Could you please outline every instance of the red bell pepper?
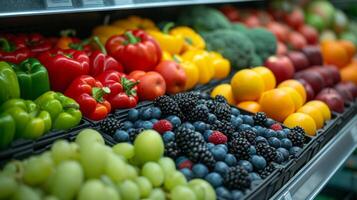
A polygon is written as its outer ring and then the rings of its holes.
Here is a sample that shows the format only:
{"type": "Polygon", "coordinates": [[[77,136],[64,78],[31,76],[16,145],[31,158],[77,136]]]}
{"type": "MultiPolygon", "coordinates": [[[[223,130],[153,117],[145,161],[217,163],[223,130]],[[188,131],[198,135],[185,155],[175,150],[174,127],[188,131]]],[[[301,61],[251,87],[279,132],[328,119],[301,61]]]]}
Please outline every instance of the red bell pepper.
{"type": "Polygon", "coordinates": [[[17,45],[4,37],[3,37],[1,38],[0,39],[0,60],[13,63],[18,64],[31,56],[31,54],[30,50],[26,47],[17,45]]]}
{"type": "Polygon", "coordinates": [[[52,90],[57,91],[64,92],[74,79],[81,75],[85,75],[89,73],[89,65],[90,61],[88,57],[85,52],[81,51],[73,50],[74,49],[62,50],[55,49],[42,53],[39,57],[39,59],[43,65],[47,68],[50,80],[52,90]]]}
{"type": "Polygon", "coordinates": [[[80,105],[80,109],[83,115],[88,118],[94,120],[100,120],[106,117],[110,113],[111,109],[111,104],[102,96],[104,96],[110,93],[110,89],[104,86],[98,81],[94,78],[88,75],[82,75],[74,80],[66,91],[65,95],[74,99],[80,105]]]}
{"type": "Polygon", "coordinates": [[[36,56],[41,53],[49,50],[52,49],[53,46],[51,42],[45,38],[40,34],[36,33],[32,34],[28,34],[30,35],[22,34],[18,35],[13,41],[17,46],[25,47],[29,48],[32,54],[31,56],[36,56]]]}
{"type": "Polygon", "coordinates": [[[91,53],[90,58],[90,75],[95,76],[97,76],[103,72],[107,71],[108,70],[114,70],[120,72],[124,71],[123,70],[123,66],[116,60],[112,57],[108,55],[107,54],[106,50],[102,44],[97,36],[94,36],[92,39],[97,45],[100,49],[100,51],[95,51],[91,53]]]}
{"type": "Polygon", "coordinates": [[[95,78],[98,80],[106,87],[110,88],[111,92],[110,94],[106,96],[106,98],[110,103],[113,109],[133,108],[137,105],[138,101],[137,88],[137,84],[140,82],[133,79],[130,79],[124,74],[113,70],[109,70],[104,72],[95,78]]]}
{"type": "Polygon", "coordinates": [[[161,49],[157,42],[150,36],[142,30],[132,30],[128,31],[121,35],[115,35],[109,38],[106,44],[106,48],[109,54],[117,60],[124,66],[124,70],[128,73],[132,71],[137,70],[150,71],[154,69],[157,64],[161,61],[162,53],[161,49]]]}

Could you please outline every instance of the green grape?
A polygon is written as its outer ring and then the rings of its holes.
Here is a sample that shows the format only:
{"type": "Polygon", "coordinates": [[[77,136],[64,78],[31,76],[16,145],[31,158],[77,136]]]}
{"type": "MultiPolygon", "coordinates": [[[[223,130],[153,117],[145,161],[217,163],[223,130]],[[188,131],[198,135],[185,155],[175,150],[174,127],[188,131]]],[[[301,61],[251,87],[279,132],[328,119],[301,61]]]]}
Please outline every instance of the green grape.
{"type": "Polygon", "coordinates": [[[121,199],[117,190],[113,187],[108,186],[106,187],[105,188],[104,193],[106,197],[105,196],[105,200],[119,200],[121,199]]]}
{"type": "Polygon", "coordinates": [[[105,200],[105,186],[101,181],[92,179],[84,183],[79,192],[77,200],[105,200]]]}
{"type": "Polygon", "coordinates": [[[126,170],[127,168],[126,175],[127,179],[134,180],[137,178],[138,174],[138,173],[135,167],[131,165],[127,164],[126,170]]]}
{"type": "Polygon", "coordinates": [[[53,176],[51,176],[50,186],[50,190],[51,194],[57,197],[61,200],[66,200],[73,199],[79,190],[83,182],[84,176],[83,171],[80,165],[77,161],[64,161],[58,165],[56,169],[56,171],[53,176]]]}
{"type": "Polygon", "coordinates": [[[41,196],[34,190],[28,186],[24,185],[20,185],[17,189],[17,190],[12,197],[12,200],[41,200],[41,196]]]}
{"type": "Polygon", "coordinates": [[[23,179],[25,183],[31,186],[41,185],[42,184],[46,182],[46,181],[52,173],[54,166],[51,157],[45,154],[46,155],[37,156],[33,156],[26,160],[28,161],[24,163],[24,172],[23,179]]]}
{"type": "Polygon", "coordinates": [[[170,194],[171,200],[181,200],[185,199],[196,200],[196,196],[194,192],[187,186],[184,186],[180,185],[173,188],[173,189],[170,194]]]}
{"type": "Polygon", "coordinates": [[[187,183],[187,181],[184,175],[179,171],[175,171],[171,176],[165,179],[164,186],[166,190],[170,191],[174,188],[179,185],[186,185],[187,183]]]}
{"type": "MultiPolygon", "coordinates": [[[[150,199],[155,200],[166,200],[165,192],[160,188],[157,188],[153,189],[149,197],[150,199]]],[[[187,200],[189,200],[188,198],[187,200]]]]}
{"type": "Polygon", "coordinates": [[[130,160],[129,158],[129,163],[132,165],[137,166],[141,166],[141,161],[137,158],[139,157],[136,156],[132,157],[130,160]]]}
{"type": "Polygon", "coordinates": [[[85,145],[92,145],[92,144],[97,142],[104,145],[105,143],[103,138],[100,133],[92,129],[85,129],[81,131],[76,138],[75,142],[80,146],[85,145]]]}
{"type": "Polygon", "coordinates": [[[85,175],[85,177],[89,179],[92,178],[99,178],[104,172],[106,163],[108,150],[104,148],[104,145],[98,143],[94,143],[91,145],[84,145],[80,146],[80,162],[83,168],[85,175]]]}
{"type": "Polygon", "coordinates": [[[135,152],[134,150],[134,146],[132,144],[126,143],[119,143],[117,144],[112,147],[114,153],[115,152],[117,154],[122,156],[128,160],[134,157],[135,152]]]}
{"type": "Polygon", "coordinates": [[[164,173],[165,179],[167,178],[171,178],[171,174],[175,172],[176,171],[176,167],[174,162],[171,158],[167,157],[162,157],[158,162],[162,169],[164,173]]]}
{"type": "Polygon", "coordinates": [[[197,199],[198,200],[215,200],[216,198],[216,194],[214,189],[207,181],[200,179],[192,179],[188,184],[189,187],[195,192],[197,199]]]}
{"type": "Polygon", "coordinates": [[[159,164],[158,164],[154,162],[148,162],[143,166],[142,171],[142,175],[149,179],[149,180],[152,184],[155,187],[159,187],[164,181],[164,173],[159,164]]]}
{"type": "Polygon", "coordinates": [[[0,199],[9,199],[12,194],[17,190],[17,183],[14,177],[6,174],[0,174],[0,199]]]}
{"type": "Polygon", "coordinates": [[[74,160],[78,158],[79,154],[79,148],[77,144],[75,143],[69,143],[68,141],[62,140],[57,140],[53,145],[51,149],[51,154],[53,159],[56,164],[58,164],[62,161],[67,160],[74,160]]]}
{"type": "Polygon", "coordinates": [[[152,185],[150,181],[145,177],[141,177],[143,176],[139,177],[135,180],[135,181],[139,188],[140,192],[140,197],[143,198],[148,197],[150,194],[152,190],[152,185]]]}
{"type": "Polygon", "coordinates": [[[134,145],[135,154],[139,161],[143,164],[150,161],[156,161],[160,159],[163,155],[164,151],[164,144],[160,134],[153,130],[146,130],[142,132],[135,138],[134,145]]]}
{"type": "Polygon", "coordinates": [[[22,162],[17,160],[15,160],[6,164],[4,168],[3,169],[3,173],[14,177],[19,180],[21,180],[23,176],[24,171],[24,167],[22,162]]]}
{"type": "Polygon", "coordinates": [[[140,192],[139,188],[135,182],[131,180],[126,180],[121,183],[118,184],[118,189],[119,187],[120,194],[123,200],[135,200],[140,199],[140,192]]]}
{"type": "Polygon", "coordinates": [[[127,168],[126,170],[127,165],[119,156],[113,153],[109,153],[107,157],[107,160],[105,168],[105,172],[113,181],[118,182],[122,181],[127,178],[127,173],[126,175],[127,170],[127,168]]]}

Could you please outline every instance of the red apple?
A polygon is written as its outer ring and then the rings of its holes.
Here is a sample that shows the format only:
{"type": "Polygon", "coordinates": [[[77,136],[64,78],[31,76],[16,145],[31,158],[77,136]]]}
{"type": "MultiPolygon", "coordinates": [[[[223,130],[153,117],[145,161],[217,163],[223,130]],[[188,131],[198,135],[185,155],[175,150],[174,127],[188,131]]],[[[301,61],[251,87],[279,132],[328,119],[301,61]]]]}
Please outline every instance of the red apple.
{"type": "Polygon", "coordinates": [[[261,26],[260,21],[258,17],[254,15],[251,15],[249,16],[243,20],[243,22],[247,27],[252,28],[258,27],[261,26]]]}
{"type": "Polygon", "coordinates": [[[219,8],[219,9],[231,22],[235,22],[239,21],[239,13],[236,7],[235,7],[231,5],[225,5],[219,8]]]}
{"type": "Polygon", "coordinates": [[[266,28],[272,32],[277,38],[279,41],[286,42],[287,40],[289,29],[285,26],[284,25],[277,22],[272,22],[268,24],[266,28]]]}
{"type": "Polygon", "coordinates": [[[315,93],[311,85],[303,79],[296,79],[304,86],[306,93],[306,102],[314,99],[315,95],[315,93]]]}
{"type": "Polygon", "coordinates": [[[289,46],[293,49],[297,50],[301,50],[303,48],[307,45],[307,42],[303,35],[298,32],[294,31],[292,32],[290,32],[288,36],[288,46],[289,46]]]}
{"type": "Polygon", "coordinates": [[[332,65],[324,65],[324,69],[333,77],[333,85],[334,85],[340,82],[341,80],[341,75],[339,70],[336,66],[332,65]]]}
{"type": "Polygon", "coordinates": [[[285,80],[293,78],[294,72],[295,72],[293,64],[291,62],[288,57],[284,56],[270,56],[265,62],[265,66],[270,69],[273,73],[276,79],[277,83],[279,83],[285,80]]]}
{"type": "Polygon", "coordinates": [[[338,83],[340,84],[335,85],[334,90],[335,88],[337,92],[347,101],[349,101],[349,102],[354,100],[354,97],[351,91],[347,88],[345,86],[343,83],[338,83]]]}
{"type": "Polygon", "coordinates": [[[132,72],[129,75],[129,77],[140,81],[138,85],[138,88],[137,92],[140,100],[154,100],[156,97],[164,95],[166,91],[166,84],[164,78],[158,73],[153,71],[147,72],[137,70],[132,72]]]}
{"type": "Polygon", "coordinates": [[[322,66],[314,66],[308,69],[314,71],[315,71],[319,73],[323,78],[325,82],[325,87],[332,87],[335,83],[334,84],[334,79],[333,74],[332,74],[322,66]]]}
{"type": "Polygon", "coordinates": [[[286,55],[288,51],[288,50],[285,44],[279,41],[277,43],[277,50],[276,54],[279,55],[286,55]]]}
{"type": "Polygon", "coordinates": [[[321,52],[319,47],[317,46],[307,46],[303,48],[302,51],[306,56],[308,58],[310,65],[323,65],[323,61],[321,52]]]}
{"type": "Polygon", "coordinates": [[[298,33],[299,31],[305,38],[308,44],[314,45],[318,43],[318,40],[319,36],[317,30],[313,27],[308,25],[304,25],[302,26],[298,29],[298,33]]]}
{"type": "Polygon", "coordinates": [[[155,71],[161,74],[165,80],[166,84],[166,89],[167,93],[171,93],[172,94],[184,91],[187,78],[186,74],[184,70],[177,62],[171,61],[163,61],[159,63],[159,64],[155,69],[155,71]]]}
{"type": "Polygon", "coordinates": [[[299,71],[305,69],[309,67],[309,62],[307,58],[302,52],[294,51],[290,51],[287,55],[291,61],[295,69],[295,71],[299,71]]]}
{"type": "Polygon", "coordinates": [[[357,96],[357,85],[354,83],[349,81],[347,82],[342,82],[337,85],[344,85],[342,86],[349,90],[353,97],[356,98],[357,96]]]}
{"type": "Polygon", "coordinates": [[[313,89],[316,95],[318,93],[324,88],[325,84],[323,77],[317,72],[316,71],[308,70],[304,70],[295,74],[294,77],[296,79],[303,79],[310,84],[313,89]]]}
{"type": "Polygon", "coordinates": [[[318,100],[320,100],[324,102],[329,106],[330,110],[341,113],[344,111],[344,101],[340,94],[334,89],[332,88],[325,88],[317,95],[315,99],[318,100]]]}
{"type": "Polygon", "coordinates": [[[298,8],[296,8],[291,12],[286,14],[284,18],[285,18],[285,22],[291,27],[295,29],[296,29],[304,24],[304,14],[302,10],[298,8]]]}

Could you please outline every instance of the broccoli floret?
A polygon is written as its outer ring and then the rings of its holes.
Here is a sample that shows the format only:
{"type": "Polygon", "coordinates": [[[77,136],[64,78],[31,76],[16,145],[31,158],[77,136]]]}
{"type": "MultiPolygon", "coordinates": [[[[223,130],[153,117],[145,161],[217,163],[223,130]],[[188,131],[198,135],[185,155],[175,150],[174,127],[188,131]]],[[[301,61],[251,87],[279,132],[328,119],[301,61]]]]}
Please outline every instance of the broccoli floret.
{"type": "Polygon", "coordinates": [[[231,25],[231,29],[236,31],[243,32],[247,31],[247,28],[244,24],[240,23],[234,23],[231,25]]]}
{"type": "Polygon", "coordinates": [[[252,57],[251,64],[250,62],[250,67],[254,67],[261,66],[263,65],[263,61],[262,60],[258,55],[254,53],[252,57]]]}
{"type": "Polygon", "coordinates": [[[229,29],[231,25],[227,18],[220,12],[216,9],[205,6],[194,6],[184,10],[180,14],[178,18],[178,22],[179,24],[189,26],[193,28],[197,31],[200,32],[204,32],[213,31],[219,29],[229,29]]]}
{"type": "Polygon", "coordinates": [[[274,34],[267,30],[262,28],[255,28],[251,29],[245,29],[247,30],[242,32],[248,37],[249,37],[252,42],[253,42],[255,49],[256,54],[260,57],[262,61],[264,61],[270,56],[275,54],[277,49],[277,40],[274,34]]]}
{"type": "Polygon", "coordinates": [[[216,51],[222,54],[225,58],[229,59],[231,63],[234,68],[239,69],[249,67],[252,61],[252,57],[254,54],[254,46],[248,37],[243,34],[233,30],[227,29],[225,30],[218,30],[208,33],[203,34],[206,44],[208,50],[216,51]]]}

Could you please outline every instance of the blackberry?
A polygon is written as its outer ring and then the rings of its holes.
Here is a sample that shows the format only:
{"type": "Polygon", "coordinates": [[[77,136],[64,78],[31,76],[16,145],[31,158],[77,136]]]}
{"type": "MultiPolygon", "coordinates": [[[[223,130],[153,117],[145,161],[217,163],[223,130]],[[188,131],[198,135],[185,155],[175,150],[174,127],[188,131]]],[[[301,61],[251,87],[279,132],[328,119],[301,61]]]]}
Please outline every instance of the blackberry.
{"type": "Polygon", "coordinates": [[[162,95],[164,96],[157,97],[154,101],[154,106],[159,107],[163,115],[164,116],[175,115],[181,118],[185,117],[184,116],[177,102],[168,96],[166,95],[162,95]]]}
{"type": "Polygon", "coordinates": [[[227,121],[221,121],[217,120],[212,124],[211,125],[211,130],[214,130],[219,131],[229,137],[234,134],[235,130],[231,123],[227,121]]]}
{"type": "Polygon", "coordinates": [[[198,121],[202,121],[207,122],[208,120],[209,109],[204,105],[197,105],[194,109],[187,112],[186,113],[186,117],[188,120],[193,122],[198,121]]]}
{"type": "Polygon", "coordinates": [[[114,134],[118,128],[119,130],[122,126],[122,123],[117,119],[113,117],[108,117],[100,122],[99,127],[100,125],[100,130],[110,135],[114,135],[114,134]]]}
{"type": "Polygon", "coordinates": [[[272,164],[267,165],[264,169],[258,171],[258,172],[262,179],[265,179],[267,177],[276,169],[274,165],[272,164]]]}
{"type": "Polygon", "coordinates": [[[130,142],[134,142],[134,141],[138,134],[144,131],[144,130],[143,128],[139,128],[137,129],[132,129],[128,131],[129,137],[130,142]]]}
{"type": "Polygon", "coordinates": [[[214,99],[214,100],[216,103],[220,103],[227,104],[227,101],[225,97],[221,95],[216,95],[214,99]]]}
{"type": "Polygon", "coordinates": [[[246,138],[240,137],[236,134],[232,137],[228,143],[228,148],[233,155],[239,160],[249,160],[250,156],[250,150],[249,152],[250,144],[246,138]]]}
{"type": "Polygon", "coordinates": [[[176,158],[180,155],[180,151],[175,141],[171,141],[165,144],[165,148],[164,155],[174,159],[176,158]]]}
{"type": "Polygon", "coordinates": [[[276,150],[274,147],[272,147],[265,143],[258,143],[256,146],[256,148],[257,154],[265,158],[265,159],[268,163],[274,161],[277,155],[276,150]]]}
{"type": "Polygon", "coordinates": [[[224,186],[231,190],[236,189],[242,190],[250,188],[251,182],[251,181],[249,178],[249,173],[242,167],[240,166],[230,167],[224,178],[224,186]]]}
{"type": "Polygon", "coordinates": [[[228,104],[220,103],[219,104],[215,104],[217,105],[215,106],[213,114],[215,114],[219,120],[221,120],[230,121],[231,119],[231,109],[229,105],[228,104]]]}
{"type": "Polygon", "coordinates": [[[255,145],[256,143],[256,133],[254,131],[250,130],[244,130],[242,131],[241,131],[237,134],[241,135],[239,136],[242,137],[248,140],[250,144],[255,145]]]}
{"type": "Polygon", "coordinates": [[[287,136],[289,140],[290,139],[293,145],[294,146],[303,147],[305,139],[305,133],[304,129],[299,126],[295,126],[294,129],[293,127],[287,136]]]}
{"type": "Polygon", "coordinates": [[[266,121],[267,121],[267,117],[265,113],[263,112],[258,112],[253,116],[254,124],[264,126],[266,121]]]}
{"type": "Polygon", "coordinates": [[[179,107],[183,113],[187,113],[192,111],[195,107],[196,106],[199,99],[199,97],[196,93],[192,92],[188,92],[184,93],[179,93],[173,96],[172,97],[173,100],[176,101],[179,107]]]}
{"type": "Polygon", "coordinates": [[[216,104],[211,100],[206,100],[205,104],[209,110],[210,112],[214,112],[216,104]]]}

